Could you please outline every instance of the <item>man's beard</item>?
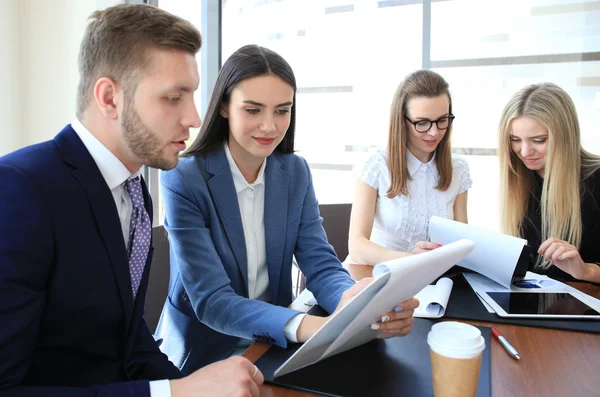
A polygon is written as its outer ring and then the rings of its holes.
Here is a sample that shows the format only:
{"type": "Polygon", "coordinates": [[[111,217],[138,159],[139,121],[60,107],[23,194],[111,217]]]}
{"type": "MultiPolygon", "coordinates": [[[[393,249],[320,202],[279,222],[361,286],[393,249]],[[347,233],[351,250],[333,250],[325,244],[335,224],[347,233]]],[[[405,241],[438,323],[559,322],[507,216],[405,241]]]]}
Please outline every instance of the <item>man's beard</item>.
{"type": "Polygon", "coordinates": [[[172,163],[167,159],[162,157],[162,150],[164,147],[156,135],[149,129],[144,124],[133,105],[133,99],[127,98],[124,105],[123,117],[121,125],[125,142],[132,153],[146,165],[150,167],[164,170],[168,170],[174,168],[178,162],[172,163]]]}

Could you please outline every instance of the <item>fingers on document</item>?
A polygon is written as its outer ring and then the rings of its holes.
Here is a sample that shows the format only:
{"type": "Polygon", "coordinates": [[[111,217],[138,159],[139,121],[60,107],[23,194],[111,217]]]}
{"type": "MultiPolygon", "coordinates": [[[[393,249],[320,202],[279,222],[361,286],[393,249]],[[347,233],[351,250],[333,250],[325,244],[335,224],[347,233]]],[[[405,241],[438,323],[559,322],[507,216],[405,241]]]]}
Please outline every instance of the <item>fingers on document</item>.
{"type": "Polygon", "coordinates": [[[414,321],[414,317],[409,318],[395,321],[383,324],[382,323],[377,331],[382,334],[389,335],[403,336],[409,334],[412,328],[414,321]]]}

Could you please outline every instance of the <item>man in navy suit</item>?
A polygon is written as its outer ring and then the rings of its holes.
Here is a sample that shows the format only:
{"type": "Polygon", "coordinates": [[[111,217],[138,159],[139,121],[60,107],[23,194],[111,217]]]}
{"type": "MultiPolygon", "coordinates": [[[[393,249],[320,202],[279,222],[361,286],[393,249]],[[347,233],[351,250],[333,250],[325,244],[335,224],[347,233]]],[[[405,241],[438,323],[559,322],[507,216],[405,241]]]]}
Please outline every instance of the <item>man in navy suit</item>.
{"type": "Polygon", "coordinates": [[[143,165],[164,169],[174,168],[189,136],[189,128],[198,128],[201,122],[192,98],[200,82],[195,57],[202,40],[197,30],[189,23],[157,8],[143,5],[123,4],[92,14],[81,46],[79,58],[80,76],[76,118],[52,140],[25,148],[0,158],[0,344],[0,395],[5,396],[258,396],[258,387],[263,381],[261,372],[245,358],[235,357],[203,368],[185,378],[160,351],[143,319],[143,308],[152,254],[151,241],[152,202],[140,173],[143,165]]]}

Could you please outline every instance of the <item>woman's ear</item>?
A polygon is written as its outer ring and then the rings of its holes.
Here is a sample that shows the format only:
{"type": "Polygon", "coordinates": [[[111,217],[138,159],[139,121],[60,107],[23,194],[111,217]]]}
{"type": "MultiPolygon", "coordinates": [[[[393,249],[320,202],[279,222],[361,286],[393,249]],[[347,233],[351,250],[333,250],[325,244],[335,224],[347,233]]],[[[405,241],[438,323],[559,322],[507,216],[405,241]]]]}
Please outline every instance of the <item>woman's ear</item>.
{"type": "Polygon", "coordinates": [[[222,104],[220,108],[220,113],[222,117],[227,118],[228,118],[228,113],[227,106],[224,104],[222,104]]]}

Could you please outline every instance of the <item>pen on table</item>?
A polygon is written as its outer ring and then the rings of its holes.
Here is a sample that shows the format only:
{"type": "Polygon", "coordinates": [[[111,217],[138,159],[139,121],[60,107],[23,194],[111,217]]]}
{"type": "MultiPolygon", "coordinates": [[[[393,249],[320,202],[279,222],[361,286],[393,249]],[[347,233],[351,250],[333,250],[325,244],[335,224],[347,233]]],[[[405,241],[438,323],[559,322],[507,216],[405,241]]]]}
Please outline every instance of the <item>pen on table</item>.
{"type": "Polygon", "coordinates": [[[518,360],[520,360],[520,356],[515,348],[507,341],[505,337],[501,335],[497,329],[493,328],[492,329],[492,334],[502,345],[510,355],[514,358],[518,360]]]}

